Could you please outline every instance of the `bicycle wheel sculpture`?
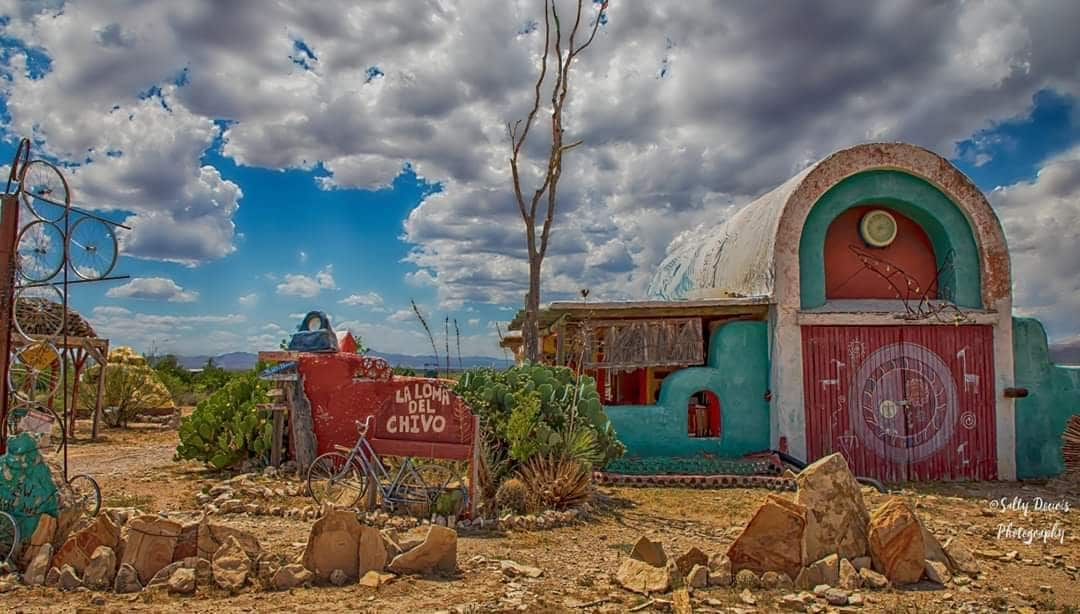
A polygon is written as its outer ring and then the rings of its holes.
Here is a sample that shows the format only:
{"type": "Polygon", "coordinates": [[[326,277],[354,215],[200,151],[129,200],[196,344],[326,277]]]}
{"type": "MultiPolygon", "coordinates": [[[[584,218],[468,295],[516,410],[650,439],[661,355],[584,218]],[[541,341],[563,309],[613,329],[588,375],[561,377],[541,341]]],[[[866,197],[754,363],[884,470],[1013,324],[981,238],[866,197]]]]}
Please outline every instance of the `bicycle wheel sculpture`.
{"type": "Polygon", "coordinates": [[[112,228],[97,218],[84,217],[76,222],[70,231],[68,241],[68,260],[73,271],[78,277],[89,281],[102,279],[112,271],[117,258],[117,240],[112,228]]]}
{"type": "Polygon", "coordinates": [[[19,548],[20,540],[20,536],[18,526],[13,516],[6,512],[0,510],[0,562],[13,562],[15,555],[19,548]]]}
{"type": "Polygon", "coordinates": [[[54,222],[61,220],[65,215],[70,204],[70,197],[66,180],[58,168],[47,162],[40,160],[35,160],[25,164],[22,171],[20,181],[20,190],[23,202],[30,211],[40,220],[54,222]]]}
{"type": "Polygon", "coordinates": [[[18,272],[27,282],[38,283],[47,281],[57,275],[63,267],[65,261],[63,233],[57,225],[49,221],[38,220],[30,223],[21,229],[16,243],[18,272]]]}
{"type": "Polygon", "coordinates": [[[96,481],[90,476],[84,474],[80,474],[71,477],[67,482],[72,491],[74,498],[74,507],[80,509],[82,513],[90,517],[96,516],[100,510],[101,504],[101,498],[100,489],[96,481]]]}
{"type": "Polygon", "coordinates": [[[308,491],[319,505],[330,504],[341,507],[353,507],[367,489],[367,480],[363,472],[356,464],[349,461],[346,455],[336,452],[330,452],[317,457],[309,468],[307,476],[308,491]]]}
{"type": "Polygon", "coordinates": [[[35,334],[46,338],[53,337],[61,334],[65,321],[65,314],[62,309],[58,310],[53,305],[63,305],[63,294],[55,285],[47,284],[21,288],[16,292],[13,310],[13,318],[16,331],[23,337],[29,339],[35,334]]]}

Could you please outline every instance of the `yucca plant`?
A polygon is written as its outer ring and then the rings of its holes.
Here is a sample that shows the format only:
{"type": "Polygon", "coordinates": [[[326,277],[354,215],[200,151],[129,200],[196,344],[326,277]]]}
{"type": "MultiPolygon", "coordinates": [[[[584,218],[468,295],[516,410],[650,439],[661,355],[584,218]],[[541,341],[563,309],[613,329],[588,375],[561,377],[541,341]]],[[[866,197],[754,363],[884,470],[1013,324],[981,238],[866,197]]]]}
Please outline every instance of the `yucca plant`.
{"type": "Polygon", "coordinates": [[[563,453],[536,454],[520,468],[519,474],[530,493],[531,497],[546,509],[564,509],[575,506],[588,500],[592,492],[592,473],[591,464],[584,463],[563,453]]]}

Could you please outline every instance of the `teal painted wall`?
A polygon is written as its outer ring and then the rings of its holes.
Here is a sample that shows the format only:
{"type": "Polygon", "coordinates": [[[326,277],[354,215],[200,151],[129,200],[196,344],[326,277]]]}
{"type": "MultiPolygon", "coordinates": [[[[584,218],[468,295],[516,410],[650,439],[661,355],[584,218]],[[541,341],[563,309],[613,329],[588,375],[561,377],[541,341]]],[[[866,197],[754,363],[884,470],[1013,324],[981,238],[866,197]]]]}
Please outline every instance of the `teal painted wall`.
{"type": "Polygon", "coordinates": [[[605,411],[620,439],[627,447],[627,458],[684,457],[706,453],[724,457],[734,457],[769,447],[769,403],[763,398],[768,386],[769,365],[768,360],[767,323],[759,321],[736,321],[719,326],[710,337],[707,366],[682,369],[667,376],[662,382],[657,405],[642,406],[606,406],[605,411]],[[687,407],[690,396],[702,390],[712,391],[719,398],[721,407],[721,438],[693,438],[688,436],[687,407]]]}
{"type": "Polygon", "coordinates": [[[18,525],[22,540],[28,540],[37,526],[41,514],[57,515],[57,491],[50,470],[38,450],[36,441],[26,432],[8,439],[7,453],[0,457],[0,509],[12,515],[18,525]]]}
{"type": "Polygon", "coordinates": [[[962,307],[981,308],[979,253],[970,226],[962,212],[946,195],[924,180],[899,171],[869,171],[854,175],[833,186],[813,206],[804,225],[800,241],[800,282],[801,304],[804,309],[819,307],[825,303],[824,242],[829,225],[842,212],[852,207],[872,203],[887,205],[921,225],[931,240],[940,269],[950,251],[953,255],[953,267],[939,279],[939,296],[951,300],[962,307]]]}
{"type": "Polygon", "coordinates": [[[1061,438],[1066,421],[1071,415],[1080,413],[1080,368],[1054,365],[1049,359],[1045,329],[1036,319],[1013,317],[1014,372],[1015,386],[1029,389],[1029,396],[1015,400],[1016,458],[1018,478],[1046,477],[1060,473],[1064,468],[1061,450],[1061,438]]]}

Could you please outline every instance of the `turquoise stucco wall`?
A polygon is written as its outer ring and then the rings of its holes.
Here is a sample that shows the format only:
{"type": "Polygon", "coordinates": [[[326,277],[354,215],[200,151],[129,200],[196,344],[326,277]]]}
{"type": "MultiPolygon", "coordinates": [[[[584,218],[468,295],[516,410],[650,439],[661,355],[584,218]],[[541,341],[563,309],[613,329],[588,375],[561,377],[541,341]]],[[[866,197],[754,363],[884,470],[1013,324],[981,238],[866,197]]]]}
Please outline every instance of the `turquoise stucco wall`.
{"type": "Polygon", "coordinates": [[[1015,400],[1016,458],[1017,478],[1030,478],[1056,475],[1064,469],[1061,449],[1061,438],[1066,421],[1071,415],[1080,413],[1080,368],[1054,365],[1049,358],[1045,331],[1040,322],[1034,319],[1013,317],[1014,374],[1015,386],[1029,389],[1029,396],[1015,400]]]}
{"type": "Polygon", "coordinates": [[[28,540],[37,526],[41,514],[57,515],[57,491],[50,470],[38,450],[37,444],[27,432],[8,438],[7,454],[0,455],[0,509],[12,515],[18,525],[22,540],[28,540]]]}
{"type": "Polygon", "coordinates": [[[722,457],[734,457],[769,447],[769,403],[763,398],[768,386],[769,365],[768,360],[767,323],[760,321],[735,321],[720,326],[711,334],[707,366],[682,369],[667,376],[662,382],[657,405],[642,406],[606,406],[605,411],[620,439],[627,447],[627,458],[684,457],[707,453],[722,457]],[[690,396],[701,390],[710,390],[719,397],[721,408],[721,438],[693,438],[688,436],[687,407],[690,396]]]}
{"type": "Polygon", "coordinates": [[[961,210],[942,192],[922,179],[899,171],[868,171],[851,176],[829,189],[813,206],[804,225],[800,241],[800,288],[802,309],[818,307],[825,303],[824,242],[829,225],[842,212],[852,207],[873,203],[887,205],[921,225],[931,240],[940,269],[951,250],[954,264],[939,280],[939,297],[950,299],[962,307],[981,308],[979,255],[971,228],[961,210]]]}

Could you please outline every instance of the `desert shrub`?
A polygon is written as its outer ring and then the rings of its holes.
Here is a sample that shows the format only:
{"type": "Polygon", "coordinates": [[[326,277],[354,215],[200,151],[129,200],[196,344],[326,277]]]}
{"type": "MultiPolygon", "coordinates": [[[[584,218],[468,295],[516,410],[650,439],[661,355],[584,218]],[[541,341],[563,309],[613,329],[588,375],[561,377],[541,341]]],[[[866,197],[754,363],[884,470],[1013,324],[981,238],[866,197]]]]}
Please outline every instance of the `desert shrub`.
{"type": "Polygon", "coordinates": [[[539,454],[531,458],[520,468],[519,473],[530,498],[545,508],[562,509],[574,506],[588,500],[592,490],[591,467],[577,459],[565,454],[539,454]]]}
{"type": "Polygon", "coordinates": [[[176,458],[200,460],[218,469],[224,468],[248,459],[265,457],[271,446],[272,425],[267,414],[257,411],[257,405],[268,401],[267,391],[268,384],[257,379],[255,370],[234,376],[221,388],[199,403],[191,415],[182,419],[179,431],[180,443],[177,448],[176,458]]]}
{"type": "MultiPolygon", "coordinates": [[[[110,350],[105,368],[105,384],[103,400],[103,407],[109,408],[105,420],[112,426],[125,426],[130,418],[143,411],[160,408],[173,407],[172,398],[167,388],[142,356],[134,352],[130,347],[121,346],[110,350]]],[[[101,366],[96,364],[84,372],[80,385],[79,404],[92,409],[96,403],[97,381],[101,366]]]]}
{"type": "Polygon", "coordinates": [[[523,514],[528,510],[529,492],[524,482],[516,478],[511,478],[504,481],[499,487],[496,493],[495,500],[496,506],[499,511],[506,510],[518,514],[523,514]]]}
{"type": "Polygon", "coordinates": [[[593,378],[588,376],[577,378],[569,368],[536,364],[525,364],[501,371],[483,368],[465,371],[453,390],[466,401],[480,417],[495,449],[502,448],[512,461],[510,469],[514,469],[536,454],[561,452],[569,448],[581,451],[583,442],[589,453],[579,460],[588,463],[603,464],[622,455],[624,450],[602,407],[593,378]]]}

